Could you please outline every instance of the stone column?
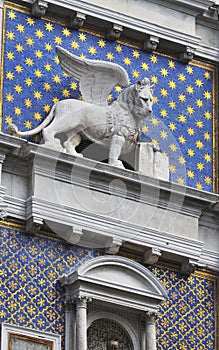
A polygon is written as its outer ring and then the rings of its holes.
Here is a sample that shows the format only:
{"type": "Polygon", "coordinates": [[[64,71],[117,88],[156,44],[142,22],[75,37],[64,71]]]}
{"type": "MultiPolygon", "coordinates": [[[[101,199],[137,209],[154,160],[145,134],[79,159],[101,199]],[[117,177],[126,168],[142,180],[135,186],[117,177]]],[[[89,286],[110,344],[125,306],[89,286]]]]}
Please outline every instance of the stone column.
{"type": "Polygon", "coordinates": [[[76,334],[75,327],[75,315],[74,302],[72,301],[66,301],[65,304],[65,349],[71,350],[75,350],[75,332],[76,334]]]}
{"type": "Polygon", "coordinates": [[[156,344],[156,328],[155,323],[156,315],[155,313],[147,312],[146,315],[146,350],[155,350],[157,349],[156,344]]]}
{"type": "Polygon", "coordinates": [[[85,297],[79,297],[76,301],[76,350],[87,350],[87,298],[85,297]]]}

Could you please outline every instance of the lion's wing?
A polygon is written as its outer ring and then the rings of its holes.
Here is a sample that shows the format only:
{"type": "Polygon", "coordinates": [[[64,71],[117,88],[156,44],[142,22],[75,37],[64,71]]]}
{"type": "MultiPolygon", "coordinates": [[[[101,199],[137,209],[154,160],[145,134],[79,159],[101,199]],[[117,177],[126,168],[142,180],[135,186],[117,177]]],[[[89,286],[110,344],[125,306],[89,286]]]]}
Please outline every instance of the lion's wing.
{"type": "Polygon", "coordinates": [[[78,57],[66,50],[61,47],[56,48],[62,70],[79,81],[79,86],[82,96],[83,101],[100,105],[106,105],[108,96],[112,89],[117,85],[124,87],[128,86],[129,80],[128,75],[124,68],[117,64],[111,62],[96,60],[92,60],[78,57]]]}

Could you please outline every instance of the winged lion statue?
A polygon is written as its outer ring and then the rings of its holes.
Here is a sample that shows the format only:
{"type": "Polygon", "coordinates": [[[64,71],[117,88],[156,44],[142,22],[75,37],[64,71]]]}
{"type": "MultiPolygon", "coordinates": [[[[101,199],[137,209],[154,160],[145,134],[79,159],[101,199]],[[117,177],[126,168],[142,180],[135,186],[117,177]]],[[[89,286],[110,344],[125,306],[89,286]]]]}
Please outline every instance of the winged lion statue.
{"type": "Polygon", "coordinates": [[[123,90],[116,100],[108,105],[107,99],[109,94],[115,86],[127,87],[129,83],[128,75],[124,68],[115,63],[97,60],[92,60],[78,57],[61,47],[56,47],[62,70],[79,81],[79,88],[82,95],[82,100],[70,99],[61,100],[54,105],[46,118],[39,126],[32,130],[26,131],[20,131],[15,124],[10,124],[7,129],[9,133],[21,137],[34,135],[42,131],[44,142],[44,146],[76,156],[82,156],[82,154],[76,152],[75,148],[80,144],[82,137],[105,146],[109,148],[109,164],[114,166],[123,167],[122,163],[119,159],[120,154],[129,152],[139,140],[142,120],[147,117],[152,113],[152,104],[153,86],[150,85],[150,80],[146,78],[123,90]],[[62,143],[59,137],[60,133],[65,135],[65,141],[62,143]]]}

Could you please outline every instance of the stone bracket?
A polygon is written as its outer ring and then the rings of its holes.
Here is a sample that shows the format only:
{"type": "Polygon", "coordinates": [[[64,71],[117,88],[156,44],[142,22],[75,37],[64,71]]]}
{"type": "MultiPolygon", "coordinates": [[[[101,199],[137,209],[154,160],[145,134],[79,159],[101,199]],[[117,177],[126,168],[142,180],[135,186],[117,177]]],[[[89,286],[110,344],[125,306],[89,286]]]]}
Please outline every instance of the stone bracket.
{"type": "Polygon", "coordinates": [[[118,238],[114,237],[113,237],[108,241],[107,248],[105,249],[105,253],[108,254],[115,255],[113,254],[118,254],[119,251],[122,244],[122,240],[118,238]]]}
{"type": "Polygon", "coordinates": [[[70,18],[70,27],[77,29],[82,28],[84,25],[86,20],[86,16],[85,14],[80,12],[76,12],[75,16],[70,18]]]}
{"type": "Polygon", "coordinates": [[[115,41],[119,39],[120,38],[123,31],[123,27],[122,26],[117,24],[113,24],[112,28],[107,31],[106,38],[111,41],[115,41]]]}
{"type": "Polygon", "coordinates": [[[161,250],[157,248],[156,248],[153,247],[148,249],[144,252],[143,257],[143,263],[150,264],[154,265],[153,264],[157,263],[162,254],[161,250]]]}
{"type": "Polygon", "coordinates": [[[216,21],[218,21],[219,19],[219,7],[216,5],[212,5],[214,6],[210,6],[208,10],[203,12],[202,17],[203,17],[208,20],[213,21],[211,20],[216,21]]]}
{"type": "Polygon", "coordinates": [[[190,47],[185,47],[185,50],[184,51],[180,53],[180,60],[183,62],[187,63],[191,61],[192,61],[193,57],[194,59],[195,52],[196,50],[190,47]]]}
{"type": "Polygon", "coordinates": [[[187,258],[186,259],[185,258],[181,264],[181,272],[184,274],[189,275],[195,272],[195,270],[199,267],[205,268],[206,266],[204,264],[200,264],[198,260],[187,258]]]}
{"type": "Polygon", "coordinates": [[[25,232],[31,234],[35,234],[39,231],[40,231],[41,228],[43,224],[43,219],[38,217],[32,216],[34,217],[29,218],[26,222],[25,232]]]}
{"type": "Polygon", "coordinates": [[[144,42],[144,46],[143,47],[145,51],[150,51],[148,52],[155,51],[157,49],[160,39],[158,37],[151,35],[147,37],[144,42]]]}
{"type": "Polygon", "coordinates": [[[7,209],[8,211],[8,205],[4,204],[5,203],[0,203],[0,220],[5,220],[8,215],[7,209]]]}
{"type": "Polygon", "coordinates": [[[43,0],[36,0],[32,5],[32,15],[37,17],[41,17],[45,15],[48,8],[48,2],[43,0]]]}

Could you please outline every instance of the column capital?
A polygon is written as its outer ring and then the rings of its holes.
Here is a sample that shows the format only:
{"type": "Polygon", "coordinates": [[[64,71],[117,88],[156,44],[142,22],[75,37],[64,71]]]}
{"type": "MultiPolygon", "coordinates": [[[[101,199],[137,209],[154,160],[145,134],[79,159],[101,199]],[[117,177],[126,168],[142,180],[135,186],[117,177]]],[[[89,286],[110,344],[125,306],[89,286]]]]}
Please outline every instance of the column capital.
{"type": "Polygon", "coordinates": [[[87,308],[87,302],[91,301],[92,299],[90,297],[86,296],[77,296],[75,299],[76,306],[82,308],[87,308]]]}

